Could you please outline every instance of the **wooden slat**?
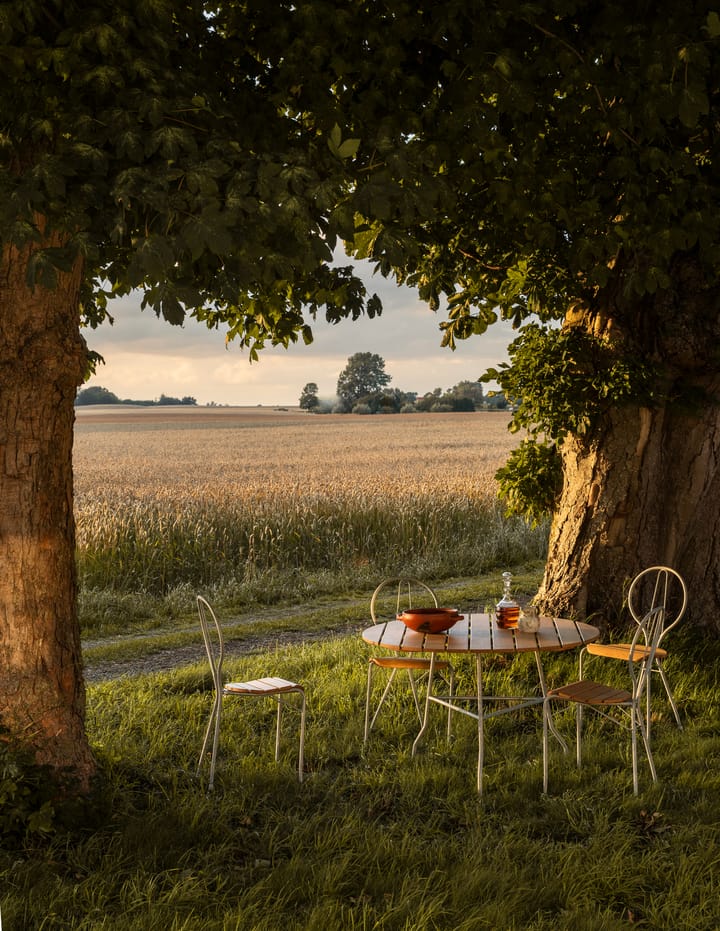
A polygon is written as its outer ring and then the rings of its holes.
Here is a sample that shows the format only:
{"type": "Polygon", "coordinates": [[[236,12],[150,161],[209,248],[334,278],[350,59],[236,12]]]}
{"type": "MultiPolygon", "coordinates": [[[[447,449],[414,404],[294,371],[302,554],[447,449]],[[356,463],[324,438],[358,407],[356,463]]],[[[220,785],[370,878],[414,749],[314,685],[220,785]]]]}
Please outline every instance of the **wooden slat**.
{"type": "MultiPolygon", "coordinates": [[[[516,652],[518,647],[518,642],[516,636],[516,631],[513,629],[504,629],[493,624],[492,639],[493,652],[516,652]]],[[[531,648],[534,648],[534,642],[533,644],[531,648]]]]}
{"type": "MultiPolygon", "coordinates": [[[[412,656],[404,656],[393,655],[389,656],[373,656],[370,661],[379,667],[390,669],[401,669],[424,670],[429,668],[430,661],[430,657],[412,656]]],[[[448,664],[443,659],[436,662],[436,668],[446,668],[448,664]]]]}
{"type": "Polygon", "coordinates": [[[488,614],[473,614],[468,618],[469,630],[468,650],[471,652],[489,652],[492,648],[492,625],[488,614]]]}
{"type": "Polygon", "coordinates": [[[559,687],[550,691],[550,697],[588,704],[621,704],[632,700],[632,694],[625,690],[619,689],[589,680],[583,680],[559,687]]]}
{"type": "Polygon", "coordinates": [[[469,652],[470,646],[470,626],[468,618],[456,623],[447,633],[446,645],[445,646],[447,652],[469,652]]]}

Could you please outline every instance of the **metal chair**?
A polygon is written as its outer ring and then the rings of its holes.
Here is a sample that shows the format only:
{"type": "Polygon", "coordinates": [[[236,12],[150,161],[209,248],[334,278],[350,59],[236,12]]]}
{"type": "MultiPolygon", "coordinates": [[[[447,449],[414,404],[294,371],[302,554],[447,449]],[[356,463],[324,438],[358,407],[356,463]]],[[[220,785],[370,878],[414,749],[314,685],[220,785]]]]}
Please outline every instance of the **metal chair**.
{"type": "Polygon", "coordinates": [[[196,774],[199,778],[212,733],[212,745],[208,791],[213,789],[222,714],[223,698],[234,696],[273,698],[277,703],[275,750],[275,760],[279,760],[282,708],[286,702],[286,696],[293,693],[299,696],[300,727],[299,738],[298,771],[299,782],[303,780],[304,747],[306,708],[305,692],[301,685],[282,678],[268,677],[245,682],[233,682],[223,683],[222,666],[224,655],[224,641],[221,627],[212,608],[204,597],[196,596],[201,627],[214,685],[214,701],[205,732],[196,774]]]}
{"type": "Polygon", "coordinates": [[[574,702],[576,706],[576,758],[578,769],[581,765],[581,738],[584,707],[588,707],[612,722],[622,726],[629,716],[630,724],[634,795],[638,794],[637,734],[639,730],[647,757],[653,781],[657,782],[657,774],[651,751],[649,736],[641,706],[645,693],[649,688],[650,676],[658,644],[664,632],[665,613],[663,606],[657,606],[639,621],[637,629],[629,647],[627,661],[631,688],[627,690],[585,679],[547,691],[543,706],[543,789],[547,794],[549,777],[549,749],[548,732],[551,724],[550,701],[574,702]],[[617,709],[621,712],[620,718],[613,715],[617,709]]]}
{"type": "MultiPolygon", "coordinates": [[[[393,655],[371,656],[368,665],[364,736],[363,743],[367,742],[368,738],[398,672],[407,672],[414,704],[419,722],[423,722],[423,714],[418,696],[417,683],[429,674],[431,660],[426,656],[393,655]],[[373,674],[376,669],[386,670],[390,673],[381,696],[371,717],[373,681],[373,674]]],[[[421,606],[430,602],[434,608],[438,606],[437,598],[431,587],[422,581],[409,577],[395,577],[386,579],[377,586],[371,598],[370,613],[374,625],[395,619],[402,610],[421,606]],[[391,602],[383,601],[383,596],[392,595],[391,602]]],[[[435,660],[435,672],[443,672],[448,678],[451,697],[454,689],[454,669],[450,662],[445,660],[435,660]]],[[[451,714],[449,710],[448,715],[448,736],[450,736],[451,714]]]]}
{"type": "MultiPolygon", "coordinates": [[[[661,631],[651,670],[659,674],[678,727],[682,729],[681,719],[663,665],[667,657],[667,650],[658,646],[660,641],[683,617],[687,604],[687,590],[683,579],[675,570],[662,566],[653,566],[642,571],[632,580],[627,597],[628,608],[636,624],[640,624],[642,618],[659,607],[663,608],[664,627],[661,631]]],[[[597,656],[625,661],[629,659],[631,643],[589,643],[580,654],[579,676],[583,679],[583,666],[586,656],[597,656]]],[[[646,694],[646,726],[649,737],[651,725],[651,683],[648,679],[646,694]]],[[[638,651],[648,650],[647,646],[640,644],[634,648],[638,651]]]]}

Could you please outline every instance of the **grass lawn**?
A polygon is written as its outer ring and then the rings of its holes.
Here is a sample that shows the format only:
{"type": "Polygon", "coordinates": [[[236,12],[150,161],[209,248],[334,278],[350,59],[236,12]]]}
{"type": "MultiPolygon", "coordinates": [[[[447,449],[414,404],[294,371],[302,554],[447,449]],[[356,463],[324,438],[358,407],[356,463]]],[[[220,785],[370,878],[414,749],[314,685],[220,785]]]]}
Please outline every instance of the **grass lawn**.
{"type": "MultiPolygon", "coordinates": [[[[90,686],[87,723],[103,775],[94,804],[46,837],[33,831],[0,852],[1,903],[4,929],[137,929],[141,931],[268,931],[314,929],[497,931],[528,929],[717,929],[720,925],[720,741],[716,644],[684,631],[671,640],[668,670],[686,727],[680,732],[658,688],[653,741],[660,782],[653,786],[646,763],[641,762],[639,798],[633,797],[628,736],[598,720],[588,722],[582,771],[554,746],[549,796],[543,798],[540,720],[536,708],[487,724],[484,799],[475,794],[476,743],[473,722],[459,718],[451,744],[445,742],[442,711],[418,756],[409,756],[416,725],[408,692],[397,689],[365,748],[361,740],[368,650],[357,633],[339,633],[319,642],[278,646],[228,660],[228,676],[247,678],[270,671],[305,683],[309,703],[305,781],[299,785],[295,775],[296,721],[287,713],[280,764],[273,763],[272,706],[243,700],[227,703],[215,791],[210,798],[193,775],[211,699],[210,678],[205,662],[90,686]]],[[[488,663],[488,687],[500,689],[510,679],[522,690],[535,682],[533,657],[520,657],[513,663],[488,663]]],[[[548,683],[564,681],[576,672],[576,655],[547,657],[548,683]]],[[[559,713],[558,723],[572,744],[574,719],[571,711],[559,713]]],[[[461,688],[472,680],[471,664],[460,662],[461,688]]],[[[607,674],[620,677],[622,664],[613,664],[607,674]]]]}

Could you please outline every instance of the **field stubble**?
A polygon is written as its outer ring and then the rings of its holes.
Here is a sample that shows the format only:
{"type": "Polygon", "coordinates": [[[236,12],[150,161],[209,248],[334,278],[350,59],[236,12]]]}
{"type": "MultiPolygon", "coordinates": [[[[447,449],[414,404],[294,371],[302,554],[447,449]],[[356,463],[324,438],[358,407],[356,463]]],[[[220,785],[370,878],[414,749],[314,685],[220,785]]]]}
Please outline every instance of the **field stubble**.
{"type": "Polygon", "coordinates": [[[79,571],[82,589],[165,595],[181,586],[240,591],[283,589],[339,591],[389,572],[414,572],[433,578],[469,575],[543,556],[547,531],[505,518],[493,475],[519,440],[508,431],[509,415],[499,413],[356,416],[318,416],[253,410],[244,414],[203,409],[163,415],[156,410],[95,416],[80,413],[76,429],[74,456],[79,571]]]}

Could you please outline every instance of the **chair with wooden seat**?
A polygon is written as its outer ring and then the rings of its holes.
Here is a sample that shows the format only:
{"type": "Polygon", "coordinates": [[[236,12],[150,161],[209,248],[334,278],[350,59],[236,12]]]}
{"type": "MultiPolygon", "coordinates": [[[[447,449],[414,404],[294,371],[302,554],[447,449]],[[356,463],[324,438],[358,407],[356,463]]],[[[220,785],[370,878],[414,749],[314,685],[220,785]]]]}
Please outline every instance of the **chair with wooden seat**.
{"type": "MultiPolygon", "coordinates": [[[[678,727],[683,728],[676,703],[670,687],[664,666],[668,651],[658,645],[667,633],[679,623],[685,612],[687,604],[687,590],[683,578],[672,568],[661,566],[653,566],[642,571],[632,580],[627,597],[628,608],[636,624],[649,613],[660,606],[663,610],[664,625],[654,656],[652,671],[659,674],[678,727]]],[[[582,679],[584,662],[591,656],[627,661],[631,643],[590,643],[581,651],[579,675],[582,679]]],[[[649,736],[651,725],[651,681],[648,680],[646,692],[646,725],[649,736]]],[[[648,650],[647,645],[637,644],[636,651],[648,650]]]]}
{"type": "MultiPolygon", "coordinates": [[[[414,705],[418,719],[422,723],[423,715],[418,694],[418,683],[429,674],[431,660],[425,656],[388,654],[370,657],[368,667],[364,734],[363,743],[367,741],[398,673],[407,672],[414,705]],[[373,711],[372,707],[373,679],[375,670],[383,670],[389,673],[383,692],[373,711]]],[[[395,577],[386,579],[377,586],[371,598],[370,613],[374,625],[395,619],[403,610],[426,606],[438,607],[437,597],[431,587],[422,581],[409,577],[395,577]]],[[[451,696],[454,688],[454,669],[450,662],[445,660],[436,660],[434,670],[447,676],[451,696]]],[[[448,737],[451,724],[449,711],[448,716],[448,737]]]]}
{"type": "Polygon", "coordinates": [[[582,754],[581,749],[583,714],[584,708],[589,708],[613,723],[630,728],[634,795],[638,794],[638,765],[637,736],[639,731],[643,743],[653,781],[657,782],[657,774],[651,750],[649,736],[642,707],[644,697],[648,688],[658,643],[663,635],[665,620],[663,606],[656,606],[639,621],[634,637],[628,647],[627,663],[629,676],[628,689],[585,679],[551,689],[547,692],[543,707],[543,790],[547,794],[549,777],[549,745],[548,734],[551,723],[550,702],[555,701],[573,702],[576,706],[576,763],[580,769],[582,754]]]}
{"type": "Polygon", "coordinates": [[[275,736],[275,761],[279,760],[282,712],[284,705],[292,703],[300,714],[298,763],[298,778],[301,783],[303,778],[306,702],[304,688],[299,684],[279,677],[266,677],[245,682],[223,682],[222,666],[224,657],[224,639],[220,624],[212,608],[205,598],[197,595],[197,603],[203,637],[212,675],[214,690],[214,701],[205,732],[196,774],[199,779],[212,734],[208,791],[213,790],[224,698],[232,697],[271,698],[277,702],[275,736]],[[290,694],[298,697],[288,700],[290,694]]]}

